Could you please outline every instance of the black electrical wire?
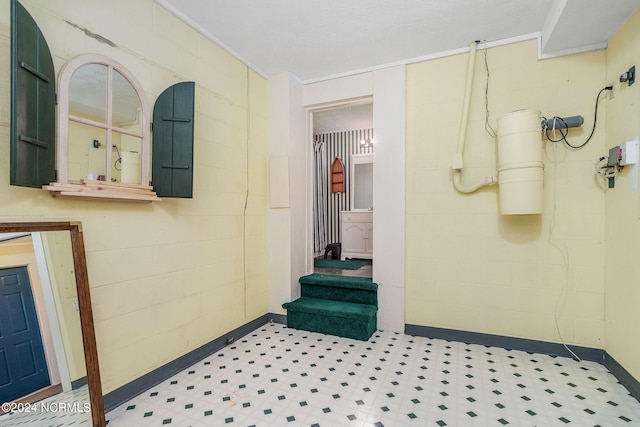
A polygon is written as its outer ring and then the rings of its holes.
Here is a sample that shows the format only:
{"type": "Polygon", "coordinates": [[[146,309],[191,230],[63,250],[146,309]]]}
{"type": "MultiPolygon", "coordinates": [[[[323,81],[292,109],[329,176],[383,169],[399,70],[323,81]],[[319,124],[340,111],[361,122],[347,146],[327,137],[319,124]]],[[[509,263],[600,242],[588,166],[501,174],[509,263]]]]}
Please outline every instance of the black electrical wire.
{"type": "MultiPolygon", "coordinates": [[[[565,138],[568,133],[568,127],[562,118],[558,117],[557,116],[553,118],[554,122],[554,129],[556,122],[561,122],[561,124],[564,124],[564,131],[562,128],[558,128],[561,134],[561,138],[556,140],[551,139],[549,135],[549,129],[545,124],[545,131],[547,139],[551,142],[558,142],[563,141],[570,149],[577,150],[583,148],[591,139],[594,133],[596,127],[597,121],[598,104],[601,94],[606,90],[611,90],[614,88],[611,86],[606,86],[600,90],[596,98],[595,106],[594,111],[594,121],[593,126],[591,132],[589,136],[582,144],[578,145],[573,145],[565,138]]],[[[545,121],[546,124],[546,118],[545,121]]]]}
{"type": "Polygon", "coordinates": [[[497,134],[491,125],[489,121],[490,117],[489,104],[489,97],[488,99],[489,91],[489,85],[490,75],[487,54],[488,49],[486,40],[484,40],[484,60],[486,72],[485,98],[485,130],[491,138],[497,138],[497,134]]]}
{"type": "Polygon", "coordinates": [[[114,163],[114,169],[118,171],[121,171],[121,165],[119,169],[118,167],[118,163],[122,164],[122,158],[119,150],[117,146],[115,145],[113,145],[113,147],[117,152],[118,157],[116,161],[114,163]]]}
{"type": "Polygon", "coordinates": [[[592,129],[590,134],[586,141],[582,144],[578,146],[574,146],[570,144],[565,140],[565,142],[570,148],[575,149],[579,149],[585,146],[590,140],[594,133],[596,126],[597,120],[598,102],[601,95],[605,90],[612,90],[612,86],[607,86],[602,89],[599,92],[596,98],[595,106],[594,121],[592,129]]]}
{"type": "MultiPolygon", "coordinates": [[[[552,119],[554,123],[554,125],[550,130],[559,130],[561,137],[558,139],[552,139],[549,134],[549,127],[545,126],[545,132],[547,139],[551,142],[559,142],[563,141],[570,146],[570,145],[566,139],[568,132],[568,126],[564,120],[558,116],[554,116],[552,119]],[[564,129],[554,126],[559,122],[564,125],[564,129]]],[[[544,123],[546,124],[547,120],[546,117],[543,117],[544,123]]]]}

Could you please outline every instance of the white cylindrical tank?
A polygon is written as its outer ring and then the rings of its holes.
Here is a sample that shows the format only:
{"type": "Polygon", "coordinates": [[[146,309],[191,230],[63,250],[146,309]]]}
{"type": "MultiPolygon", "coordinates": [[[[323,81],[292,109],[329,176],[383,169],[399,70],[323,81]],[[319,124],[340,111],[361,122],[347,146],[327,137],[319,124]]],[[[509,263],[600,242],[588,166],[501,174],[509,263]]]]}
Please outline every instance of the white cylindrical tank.
{"type": "Polygon", "coordinates": [[[539,112],[530,110],[519,110],[507,114],[498,119],[498,175],[500,210],[501,214],[541,214],[543,209],[543,173],[542,152],[541,121],[539,112]]]}

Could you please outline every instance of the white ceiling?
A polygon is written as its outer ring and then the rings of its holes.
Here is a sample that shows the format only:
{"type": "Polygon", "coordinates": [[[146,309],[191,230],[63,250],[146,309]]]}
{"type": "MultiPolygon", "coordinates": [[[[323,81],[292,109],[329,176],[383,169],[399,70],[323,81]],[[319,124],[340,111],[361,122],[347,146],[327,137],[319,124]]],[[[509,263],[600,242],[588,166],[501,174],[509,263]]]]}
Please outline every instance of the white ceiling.
{"type": "Polygon", "coordinates": [[[499,41],[507,39],[540,35],[542,57],[606,47],[606,43],[640,5],[640,0],[155,0],[161,5],[223,47],[266,78],[281,72],[290,72],[303,82],[308,82],[380,68],[393,64],[411,63],[431,56],[466,48],[473,40],[499,41]]]}

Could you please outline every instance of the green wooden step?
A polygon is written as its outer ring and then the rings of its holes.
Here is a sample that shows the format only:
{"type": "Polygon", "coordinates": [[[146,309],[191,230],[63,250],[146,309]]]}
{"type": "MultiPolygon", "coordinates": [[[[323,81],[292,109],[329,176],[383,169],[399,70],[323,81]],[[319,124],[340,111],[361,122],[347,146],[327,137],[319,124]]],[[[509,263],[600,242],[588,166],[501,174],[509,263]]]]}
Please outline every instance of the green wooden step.
{"type": "Polygon", "coordinates": [[[301,285],[301,296],[311,298],[324,299],[378,306],[377,293],[378,284],[372,282],[372,278],[318,274],[314,273],[300,278],[299,281],[301,285]]]}
{"type": "Polygon", "coordinates": [[[287,309],[287,327],[316,332],[367,341],[375,331],[377,322],[376,316],[377,312],[377,307],[373,305],[305,297],[301,297],[294,301],[282,304],[283,308],[287,309]]]}

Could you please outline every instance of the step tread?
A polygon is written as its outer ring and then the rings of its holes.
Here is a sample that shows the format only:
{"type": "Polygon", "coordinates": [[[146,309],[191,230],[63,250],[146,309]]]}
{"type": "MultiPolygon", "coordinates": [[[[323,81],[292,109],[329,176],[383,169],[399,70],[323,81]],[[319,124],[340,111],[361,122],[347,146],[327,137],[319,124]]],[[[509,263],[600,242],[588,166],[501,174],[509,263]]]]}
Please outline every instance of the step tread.
{"type": "Polygon", "coordinates": [[[343,276],[314,273],[300,277],[299,284],[305,284],[321,286],[337,287],[366,290],[371,291],[377,291],[378,285],[373,282],[371,278],[352,276],[343,276]]]}
{"type": "Polygon", "coordinates": [[[351,302],[338,301],[305,297],[301,297],[291,302],[285,303],[281,306],[287,310],[300,311],[306,311],[320,314],[324,314],[338,317],[357,318],[370,316],[377,312],[377,307],[373,305],[355,303],[351,302]]]}

